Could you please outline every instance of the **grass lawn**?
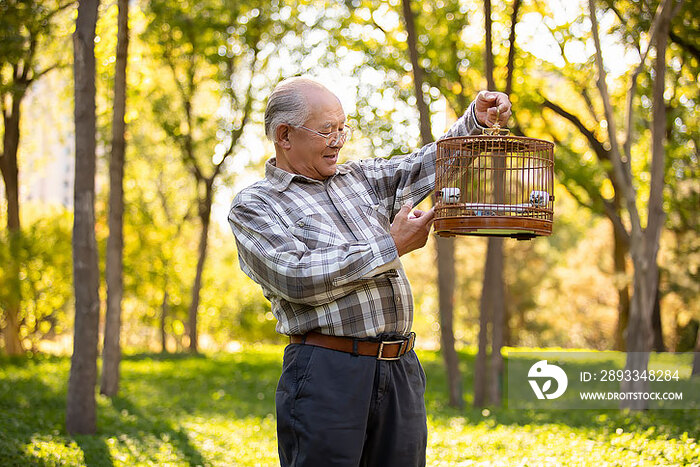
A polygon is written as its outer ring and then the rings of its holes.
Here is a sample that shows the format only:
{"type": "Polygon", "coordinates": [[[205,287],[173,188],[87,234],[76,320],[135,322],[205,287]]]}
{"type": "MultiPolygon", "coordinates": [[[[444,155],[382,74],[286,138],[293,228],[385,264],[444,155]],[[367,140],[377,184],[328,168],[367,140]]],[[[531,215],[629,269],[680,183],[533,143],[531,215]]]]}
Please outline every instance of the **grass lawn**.
{"type": "MultiPolygon", "coordinates": [[[[98,395],[98,433],[94,436],[67,436],[64,427],[66,390],[70,358],[39,356],[18,358],[0,358],[0,466],[64,465],[115,466],[153,465],[182,466],[192,465],[245,466],[277,464],[274,409],[274,392],[281,368],[282,346],[250,346],[237,353],[200,356],[178,355],[131,355],[123,358],[120,396],[113,400],[98,395]]],[[[485,410],[467,409],[459,411],[446,406],[446,383],[440,355],[435,352],[419,352],[428,377],[426,400],[429,416],[428,465],[433,466],[605,466],[700,465],[700,412],[696,410],[658,410],[635,413],[612,410],[564,410],[539,411],[496,408],[485,410]]],[[[473,354],[461,353],[467,402],[471,399],[473,354]]]]}

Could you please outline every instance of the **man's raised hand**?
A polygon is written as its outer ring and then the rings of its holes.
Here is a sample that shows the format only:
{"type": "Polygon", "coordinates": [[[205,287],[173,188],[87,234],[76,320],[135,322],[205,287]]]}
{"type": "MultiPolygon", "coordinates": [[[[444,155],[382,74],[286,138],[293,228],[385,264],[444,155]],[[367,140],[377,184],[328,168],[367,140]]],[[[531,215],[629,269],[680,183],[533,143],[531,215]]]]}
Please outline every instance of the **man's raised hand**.
{"type": "Polygon", "coordinates": [[[497,117],[500,126],[505,127],[511,115],[511,104],[507,95],[501,92],[485,91],[478,92],[475,102],[475,113],[479,124],[491,127],[495,125],[497,117]]]}

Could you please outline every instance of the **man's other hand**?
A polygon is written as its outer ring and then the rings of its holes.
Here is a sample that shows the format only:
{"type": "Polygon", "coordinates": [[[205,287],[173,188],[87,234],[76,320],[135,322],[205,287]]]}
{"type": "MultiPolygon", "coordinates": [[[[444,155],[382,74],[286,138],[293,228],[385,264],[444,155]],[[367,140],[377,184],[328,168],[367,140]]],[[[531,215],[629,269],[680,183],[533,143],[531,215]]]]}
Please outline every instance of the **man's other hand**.
{"type": "Polygon", "coordinates": [[[390,229],[390,233],[396,245],[399,256],[422,247],[426,244],[434,218],[434,207],[426,212],[416,209],[411,213],[412,204],[407,201],[401,208],[395,217],[390,229]]]}
{"type": "Polygon", "coordinates": [[[505,127],[511,115],[511,104],[507,95],[500,92],[482,91],[478,93],[475,102],[475,112],[478,123],[483,126],[492,127],[496,124],[497,115],[499,126],[505,127]]]}

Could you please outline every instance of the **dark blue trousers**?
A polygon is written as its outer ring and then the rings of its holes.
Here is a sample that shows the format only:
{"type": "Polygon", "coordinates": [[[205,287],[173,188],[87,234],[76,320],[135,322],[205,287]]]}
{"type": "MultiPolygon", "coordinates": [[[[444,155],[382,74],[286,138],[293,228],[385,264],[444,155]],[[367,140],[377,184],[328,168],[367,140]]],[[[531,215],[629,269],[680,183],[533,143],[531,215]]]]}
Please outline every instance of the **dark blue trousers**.
{"type": "Polygon", "coordinates": [[[283,467],[290,466],[363,466],[391,467],[424,466],[427,440],[426,412],[424,403],[425,375],[415,353],[411,351],[397,361],[380,361],[373,357],[359,356],[309,345],[290,344],[285,349],[282,373],[276,393],[277,428],[280,462],[283,467]]]}

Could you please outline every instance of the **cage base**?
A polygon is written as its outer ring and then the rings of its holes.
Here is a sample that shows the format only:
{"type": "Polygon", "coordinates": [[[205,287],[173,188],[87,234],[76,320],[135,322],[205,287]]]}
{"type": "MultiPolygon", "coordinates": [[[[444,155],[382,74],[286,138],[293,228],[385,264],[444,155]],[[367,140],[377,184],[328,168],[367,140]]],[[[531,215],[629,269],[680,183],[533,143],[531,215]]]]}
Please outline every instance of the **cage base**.
{"type": "Polygon", "coordinates": [[[552,231],[552,222],[539,219],[530,219],[507,217],[481,216],[469,217],[461,216],[436,219],[434,223],[434,230],[439,236],[448,237],[457,235],[466,236],[508,237],[520,240],[529,240],[538,236],[550,236],[552,231]]]}
{"type": "Polygon", "coordinates": [[[534,232],[512,231],[501,231],[491,230],[489,231],[479,230],[473,231],[443,231],[437,232],[437,235],[441,237],[469,236],[486,237],[490,237],[513,238],[519,240],[530,240],[541,235],[534,232]]]}

